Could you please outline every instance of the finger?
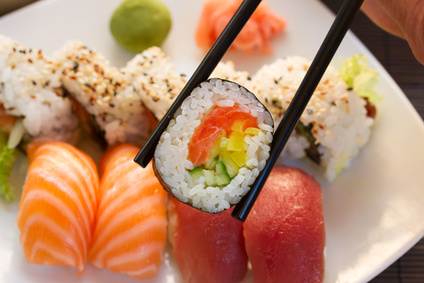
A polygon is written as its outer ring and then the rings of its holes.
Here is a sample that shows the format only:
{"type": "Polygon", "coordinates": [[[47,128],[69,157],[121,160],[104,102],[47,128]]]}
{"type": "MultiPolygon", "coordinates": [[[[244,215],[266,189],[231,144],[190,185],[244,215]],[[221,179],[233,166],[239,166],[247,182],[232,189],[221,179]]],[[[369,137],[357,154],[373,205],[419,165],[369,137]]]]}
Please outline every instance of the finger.
{"type": "Polygon", "coordinates": [[[390,15],[384,10],[382,8],[375,0],[365,0],[362,5],[361,9],[365,14],[369,18],[378,26],[384,30],[399,37],[405,38],[401,30],[398,25],[390,15]]]}
{"type": "Polygon", "coordinates": [[[417,60],[424,64],[424,0],[374,0],[394,21],[397,25],[405,38],[408,42],[417,60]]]}

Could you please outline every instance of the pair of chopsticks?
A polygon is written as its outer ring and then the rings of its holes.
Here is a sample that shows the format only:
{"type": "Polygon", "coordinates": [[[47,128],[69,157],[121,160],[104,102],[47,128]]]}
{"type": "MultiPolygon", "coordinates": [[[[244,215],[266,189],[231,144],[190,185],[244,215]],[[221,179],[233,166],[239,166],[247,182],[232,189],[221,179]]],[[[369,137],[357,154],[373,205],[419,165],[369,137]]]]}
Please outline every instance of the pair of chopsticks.
{"type": "MultiPolygon", "coordinates": [[[[340,9],[329,31],[315,57],[276,131],[275,131],[269,159],[265,167],[260,173],[251,187],[249,191],[235,207],[232,213],[233,217],[241,221],[246,219],[263,186],[293,130],[329,64],[348,30],[353,19],[361,7],[363,0],[346,0],[340,9]]],[[[232,18],[205,57],[162,120],[160,122],[144,146],[137,155],[134,160],[145,168],[153,157],[155,148],[159,140],[162,133],[166,128],[173,116],[184,100],[191,92],[196,87],[202,82],[208,79],[210,75],[262,0],[244,0],[232,18]]]]}

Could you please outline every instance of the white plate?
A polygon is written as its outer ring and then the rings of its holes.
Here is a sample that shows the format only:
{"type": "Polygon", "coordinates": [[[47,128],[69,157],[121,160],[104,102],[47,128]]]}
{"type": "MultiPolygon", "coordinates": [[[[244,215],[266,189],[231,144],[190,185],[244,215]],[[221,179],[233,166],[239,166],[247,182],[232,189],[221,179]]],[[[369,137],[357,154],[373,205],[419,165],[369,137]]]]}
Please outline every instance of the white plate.
{"type": "MultiPolygon", "coordinates": [[[[330,184],[319,178],[323,188],[325,218],[327,237],[326,282],[366,282],[378,274],[398,258],[424,236],[424,149],[424,123],[394,81],[366,48],[352,34],[348,33],[335,58],[360,53],[365,54],[370,60],[371,65],[381,73],[378,91],[385,97],[378,106],[378,114],[371,140],[348,170],[330,184]]],[[[134,55],[124,51],[116,45],[108,30],[109,18],[121,0],[46,0],[0,18],[0,33],[9,36],[24,45],[43,49],[47,55],[60,48],[67,40],[77,39],[107,56],[114,66],[121,67],[134,55]]],[[[319,2],[314,0],[291,1],[287,0],[269,0],[270,4],[278,14],[283,15],[288,21],[286,32],[274,40],[276,52],[271,56],[247,56],[238,54],[228,54],[225,59],[232,59],[240,70],[256,71],[262,64],[272,62],[278,57],[290,55],[301,55],[312,59],[333,20],[333,14],[319,2]]],[[[43,267],[26,263],[19,243],[19,232],[13,225],[19,201],[8,204],[0,201],[0,282],[127,282],[139,282],[126,276],[88,267],[84,275],[76,277],[74,270],[62,267],[43,267]]],[[[202,58],[202,51],[195,46],[194,31],[200,13],[202,0],[165,0],[171,12],[174,24],[170,35],[163,46],[164,51],[169,55],[179,71],[191,75],[202,58]]],[[[158,278],[147,282],[179,282],[178,271],[171,255],[167,254],[170,259],[165,261],[158,278]]],[[[15,170],[11,181],[19,188],[25,176],[25,164],[15,170]]],[[[306,161],[299,164],[311,174],[315,174],[306,161]]]]}

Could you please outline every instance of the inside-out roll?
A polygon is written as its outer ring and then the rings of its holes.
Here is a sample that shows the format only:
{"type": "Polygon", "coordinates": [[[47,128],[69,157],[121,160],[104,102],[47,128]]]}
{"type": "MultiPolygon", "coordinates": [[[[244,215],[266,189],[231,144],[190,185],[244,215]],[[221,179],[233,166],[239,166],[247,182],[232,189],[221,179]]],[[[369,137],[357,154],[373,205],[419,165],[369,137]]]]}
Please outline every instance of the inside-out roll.
{"type": "MultiPolygon", "coordinates": [[[[368,142],[370,138],[376,109],[368,99],[360,94],[355,87],[350,88],[338,70],[334,65],[329,65],[300,118],[295,129],[289,139],[281,156],[285,160],[302,158],[306,156],[318,165],[320,170],[327,180],[332,181],[344,170],[348,168],[360,151],[368,142]]],[[[310,65],[310,60],[299,56],[290,56],[285,58],[281,58],[260,68],[252,77],[251,84],[251,89],[270,111],[277,126],[280,123],[310,65]]],[[[362,79],[362,90],[368,90],[373,84],[366,80],[362,79]]],[[[370,72],[366,73],[362,78],[370,78],[370,72]]],[[[353,57],[348,60],[359,60],[353,57]]]]}
{"type": "Polygon", "coordinates": [[[233,82],[214,78],[200,84],[183,102],[166,129],[162,134],[154,155],[155,171],[164,188],[179,200],[205,212],[218,213],[238,203],[247,192],[265,165],[269,155],[274,129],[272,116],[265,107],[254,95],[245,88],[233,82]]]}
{"type": "MultiPolygon", "coordinates": [[[[3,119],[7,116],[14,119],[12,132],[17,133],[18,138],[10,138],[15,140],[14,145],[24,140],[28,141],[34,138],[42,138],[48,140],[59,140],[74,143],[78,140],[79,136],[77,125],[77,119],[72,110],[72,102],[66,92],[63,91],[61,83],[61,75],[54,61],[43,53],[42,50],[25,46],[8,37],[0,35],[0,113],[4,113],[3,119]]],[[[0,120],[0,131],[10,132],[3,126],[8,124],[0,120]]]]}

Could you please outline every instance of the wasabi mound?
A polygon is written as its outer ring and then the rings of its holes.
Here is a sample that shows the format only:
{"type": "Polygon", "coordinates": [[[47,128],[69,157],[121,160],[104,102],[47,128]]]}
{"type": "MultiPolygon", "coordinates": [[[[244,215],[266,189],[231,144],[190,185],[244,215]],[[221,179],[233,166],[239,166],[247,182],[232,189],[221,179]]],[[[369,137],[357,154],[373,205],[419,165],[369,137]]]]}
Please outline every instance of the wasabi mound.
{"type": "Polygon", "coordinates": [[[160,47],[166,38],[170,30],[172,21],[170,14],[167,8],[162,2],[155,0],[125,0],[115,11],[112,16],[110,23],[110,29],[113,36],[118,44],[125,49],[132,52],[139,53],[152,46],[156,46],[160,47]]]}

